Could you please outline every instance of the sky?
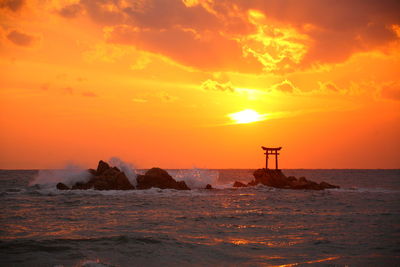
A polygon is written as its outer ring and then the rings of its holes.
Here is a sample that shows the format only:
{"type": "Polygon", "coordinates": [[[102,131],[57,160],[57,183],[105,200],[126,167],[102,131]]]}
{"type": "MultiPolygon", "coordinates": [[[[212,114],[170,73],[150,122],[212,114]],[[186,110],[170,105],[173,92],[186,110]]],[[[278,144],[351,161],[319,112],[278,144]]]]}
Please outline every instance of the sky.
{"type": "Polygon", "coordinates": [[[279,164],[281,168],[400,168],[400,1],[394,0],[147,0],[0,0],[0,169],[59,168],[71,163],[94,168],[98,160],[116,156],[141,168],[157,167],[168,168],[256,168],[265,166],[262,147],[282,147],[279,164]]]}

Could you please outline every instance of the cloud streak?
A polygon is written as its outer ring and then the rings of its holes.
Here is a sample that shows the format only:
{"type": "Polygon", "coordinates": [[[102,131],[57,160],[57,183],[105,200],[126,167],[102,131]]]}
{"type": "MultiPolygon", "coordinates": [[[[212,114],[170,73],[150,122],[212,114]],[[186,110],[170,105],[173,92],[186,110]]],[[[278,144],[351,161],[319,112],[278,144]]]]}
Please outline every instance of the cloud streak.
{"type": "Polygon", "coordinates": [[[13,30],[6,35],[7,39],[16,45],[26,47],[32,46],[37,40],[37,37],[24,33],[18,30],[13,30]]]}

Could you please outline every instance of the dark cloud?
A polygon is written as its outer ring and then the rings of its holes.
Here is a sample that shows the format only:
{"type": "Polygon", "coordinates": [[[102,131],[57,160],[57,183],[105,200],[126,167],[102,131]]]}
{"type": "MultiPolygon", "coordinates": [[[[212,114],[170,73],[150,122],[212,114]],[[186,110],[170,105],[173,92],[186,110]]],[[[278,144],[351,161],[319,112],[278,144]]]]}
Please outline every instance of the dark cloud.
{"type": "Polygon", "coordinates": [[[208,70],[236,70],[246,72],[261,72],[262,66],[255,58],[250,55],[244,59],[242,49],[236,41],[228,39],[223,36],[218,32],[207,32],[199,36],[195,33],[178,27],[160,31],[149,31],[127,26],[116,26],[110,34],[109,41],[118,43],[134,45],[140,49],[163,55],[169,57],[182,64],[208,70]]]}
{"type": "Polygon", "coordinates": [[[14,12],[16,12],[20,10],[23,6],[25,1],[23,0],[0,0],[0,8],[7,8],[14,12]]]}
{"type": "Polygon", "coordinates": [[[32,45],[36,41],[36,37],[30,35],[25,33],[23,33],[17,30],[13,30],[7,34],[7,39],[14,43],[14,44],[27,47],[32,45]]]}
{"type": "Polygon", "coordinates": [[[74,18],[78,16],[82,11],[82,6],[78,4],[70,4],[72,5],[68,5],[59,10],[58,13],[62,16],[66,18],[74,18]]]}
{"type": "Polygon", "coordinates": [[[166,56],[184,65],[207,70],[260,72],[265,71],[290,72],[300,68],[305,68],[315,63],[326,63],[341,62],[350,57],[353,53],[378,49],[398,39],[392,26],[400,23],[400,0],[323,0],[245,0],[221,0],[192,2],[188,6],[181,0],[145,0],[135,1],[99,0],[81,0],[79,4],[69,5],[60,10],[60,14],[66,17],[73,17],[84,11],[89,17],[102,26],[108,26],[114,31],[108,32],[108,41],[136,46],[137,48],[166,56]],[[268,47],[258,39],[248,48],[246,41],[248,34],[257,34],[258,26],[266,26],[262,34],[271,40],[268,47]],[[280,43],[279,27],[290,28],[307,37],[306,42],[289,35],[280,43]],[[267,20],[256,22],[263,25],[256,25],[249,17],[250,10],[257,10],[265,14],[267,20]],[[298,45],[306,47],[300,59],[296,58],[297,50],[289,51],[287,44],[292,41],[298,45]],[[270,58],[261,53],[257,55],[251,51],[270,53],[270,58]]]}

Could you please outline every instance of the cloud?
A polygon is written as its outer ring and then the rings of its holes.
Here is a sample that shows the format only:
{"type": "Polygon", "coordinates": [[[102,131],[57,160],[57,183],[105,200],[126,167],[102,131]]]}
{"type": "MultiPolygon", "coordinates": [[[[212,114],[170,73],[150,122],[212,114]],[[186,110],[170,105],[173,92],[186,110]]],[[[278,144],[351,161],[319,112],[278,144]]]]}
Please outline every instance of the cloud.
{"type": "Polygon", "coordinates": [[[82,96],[89,97],[97,97],[98,95],[93,92],[89,91],[85,91],[87,92],[83,92],[82,95],[82,96]]]}
{"type": "Polygon", "coordinates": [[[381,91],[381,95],[383,98],[400,101],[400,84],[398,83],[390,83],[383,86],[382,85],[381,91]]]}
{"type": "Polygon", "coordinates": [[[7,34],[7,39],[11,41],[13,43],[17,45],[27,47],[31,46],[36,42],[37,38],[37,37],[21,32],[17,30],[13,30],[7,34]]]}
{"type": "Polygon", "coordinates": [[[217,81],[209,79],[208,79],[201,84],[201,88],[205,90],[220,91],[225,91],[234,92],[235,90],[230,81],[229,81],[225,83],[221,83],[217,81]]]}
{"type": "Polygon", "coordinates": [[[139,94],[130,100],[133,102],[138,103],[145,103],[153,101],[159,101],[167,103],[173,102],[179,99],[178,98],[178,97],[171,94],[165,91],[158,91],[158,92],[142,94],[139,94]]]}
{"type": "Polygon", "coordinates": [[[120,25],[113,28],[109,33],[108,40],[109,42],[134,46],[138,49],[151,52],[155,54],[160,54],[184,65],[194,67],[199,69],[215,71],[232,70],[246,72],[261,72],[262,66],[252,54],[243,57],[243,52],[241,47],[237,41],[229,39],[217,32],[206,32],[200,35],[194,31],[179,27],[170,28],[160,31],[155,31],[124,25],[120,25]]]}
{"type": "Polygon", "coordinates": [[[217,0],[168,0],[117,1],[113,0],[81,0],[78,4],[68,5],[59,11],[61,16],[73,17],[80,13],[85,14],[102,27],[107,29],[106,36],[108,42],[133,46],[141,50],[166,57],[183,65],[206,71],[226,71],[235,72],[268,73],[272,72],[285,73],[291,72],[318,64],[343,62],[355,53],[382,49],[387,45],[400,40],[393,25],[400,25],[400,0],[383,0],[379,1],[359,0],[348,1],[342,0],[306,0],[302,1],[292,0],[217,0]]]}
{"type": "Polygon", "coordinates": [[[68,5],[59,10],[58,12],[62,17],[69,18],[74,18],[78,16],[82,11],[82,6],[79,4],[71,4],[69,5],[68,5]]]}
{"type": "Polygon", "coordinates": [[[0,3],[0,8],[6,8],[14,12],[16,12],[20,10],[23,6],[25,1],[23,0],[1,0],[0,3]]]}
{"type": "Polygon", "coordinates": [[[400,10],[400,2],[396,0],[368,1],[360,0],[344,1],[346,0],[328,0],[324,1],[314,0],[306,0],[302,1],[290,0],[272,0],[268,1],[258,0],[241,1],[237,0],[232,0],[232,4],[238,5],[242,9],[258,9],[268,17],[285,25],[290,25],[301,33],[306,34],[311,40],[309,49],[303,60],[302,64],[317,62],[342,62],[356,52],[375,49],[392,41],[398,40],[391,26],[400,23],[400,18],[398,10],[400,10]]]}
{"type": "Polygon", "coordinates": [[[282,91],[280,92],[292,93],[299,90],[292,84],[293,83],[287,80],[285,80],[280,83],[274,85],[271,87],[275,90],[282,91]]]}
{"type": "Polygon", "coordinates": [[[318,82],[320,90],[322,91],[329,92],[339,92],[339,90],[336,84],[330,81],[326,82],[318,82]]]}
{"type": "Polygon", "coordinates": [[[149,57],[145,56],[141,55],[143,56],[139,56],[131,66],[130,64],[130,69],[133,70],[142,70],[146,68],[148,64],[152,63],[151,62],[151,59],[149,57]]]}
{"type": "Polygon", "coordinates": [[[104,43],[98,43],[83,53],[83,57],[86,61],[91,62],[102,62],[113,63],[131,54],[132,54],[133,50],[132,47],[126,47],[121,45],[104,43]]]}

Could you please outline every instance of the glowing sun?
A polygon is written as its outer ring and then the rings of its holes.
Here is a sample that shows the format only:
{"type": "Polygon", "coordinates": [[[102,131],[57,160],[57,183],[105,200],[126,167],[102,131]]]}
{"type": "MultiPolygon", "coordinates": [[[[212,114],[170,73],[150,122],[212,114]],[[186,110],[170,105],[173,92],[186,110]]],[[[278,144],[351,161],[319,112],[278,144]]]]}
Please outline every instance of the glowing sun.
{"type": "Polygon", "coordinates": [[[260,114],[256,111],[251,109],[247,109],[239,112],[233,113],[226,115],[236,124],[240,124],[256,122],[265,120],[267,115],[268,114],[260,114]]]}

